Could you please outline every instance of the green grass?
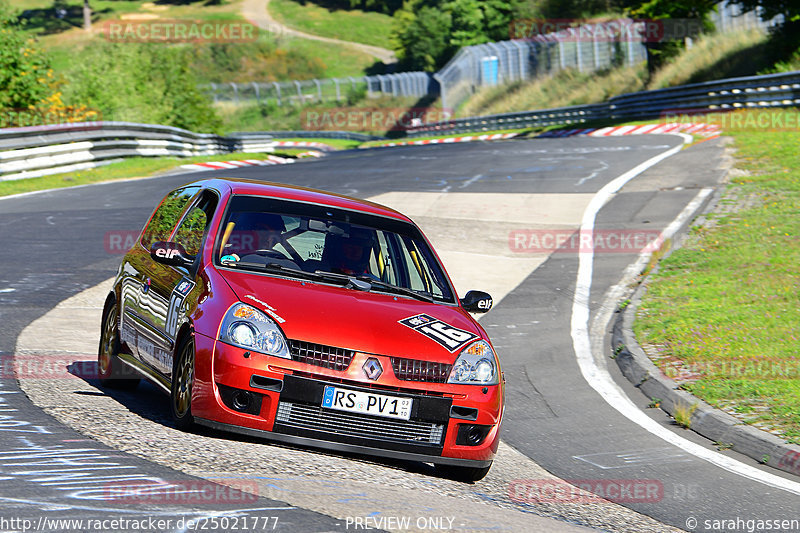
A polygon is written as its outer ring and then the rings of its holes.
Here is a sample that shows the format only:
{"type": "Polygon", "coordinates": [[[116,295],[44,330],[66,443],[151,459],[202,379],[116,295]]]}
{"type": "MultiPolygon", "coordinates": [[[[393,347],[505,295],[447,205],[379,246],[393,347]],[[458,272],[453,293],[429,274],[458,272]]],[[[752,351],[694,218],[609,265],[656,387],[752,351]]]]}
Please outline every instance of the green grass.
{"type": "Polygon", "coordinates": [[[757,29],[739,32],[705,35],[699,38],[690,49],[685,51],[658,71],[648,83],[648,89],[657,89],[671,86],[709,81],[723,78],[752,75],[772,65],[774,59],[769,48],[768,36],[757,29]]]}
{"type": "Polygon", "coordinates": [[[367,12],[359,10],[349,10],[329,9],[307,1],[300,2],[293,0],[271,0],[269,7],[270,12],[275,19],[290,27],[310,34],[367,44],[388,49],[392,48],[390,37],[393,19],[390,15],[374,12],[367,12]]]}
{"type": "MultiPolygon", "coordinates": [[[[279,42],[280,47],[288,51],[292,51],[321,62],[325,72],[319,77],[330,78],[338,78],[350,76],[356,77],[364,76],[368,69],[376,64],[376,59],[365,53],[350,48],[308,39],[292,38],[282,38],[279,42]]],[[[287,79],[296,79],[290,75],[287,79]]]]}
{"type": "Polygon", "coordinates": [[[634,67],[626,67],[595,72],[582,72],[572,69],[561,70],[552,76],[501,86],[480,89],[457,109],[456,116],[461,117],[476,116],[511,112],[523,110],[534,110],[602,102],[618,94],[643,90],[645,85],[646,66],[642,64],[634,67]]]}
{"type": "MultiPolygon", "coordinates": [[[[219,46],[212,55],[199,53],[195,70],[206,82],[240,82],[361,76],[376,63],[375,59],[366,53],[311,40],[281,36],[276,42],[272,35],[261,31],[259,41],[269,41],[269,45],[247,42],[233,43],[240,53],[221,53],[219,46]]],[[[25,27],[38,38],[51,57],[53,67],[58,73],[70,70],[81,57],[80,51],[103,37],[104,23],[134,14],[155,17],[167,20],[244,21],[240,11],[240,1],[223,0],[219,5],[202,2],[182,3],[157,3],[138,0],[92,0],[93,14],[93,33],[87,34],[82,28],[82,0],[67,0],[68,14],[63,20],[53,17],[52,0],[43,1],[11,0],[12,7],[19,13],[30,11],[25,27]]],[[[169,46],[190,46],[182,43],[169,46]]]]}
{"type": "MultiPolygon", "coordinates": [[[[287,148],[278,150],[274,154],[254,153],[235,153],[212,156],[202,156],[186,158],[170,157],[146,158],[129,158],[119,162],[108,165],[87,170],[49,176],[0,182],[0,196],[5,196],[34,191],[61,188],[107,181],[148,176],[170,170],[185,164],[213,161],[219,161],[243,159],[266,159],[268,155],[293,156],[308,150],[287,148]]],[[[317,140],[330,144],[325,140],[317,140]]]]}
{"type": "Polygon", "coordinates": [[[650,345],[659,355],[653,359],[669,375],[682,368],[689,373],[681,386],[711,404],[738,412],[749,422],[780,430],[787,440],[800,444],[800,268],[800,169],[797,164],[797,147],[800,137],[798,131],[728,131],[734,138],[738,153],[737,167],[748,172],[746,176],[733,179],[711,219],[712,225],[694,227],[684,246],[662,261],[639,310],[634,330],[641,343],[650,345]]]}
{"type": "MultiPolygon", "coordinates": [[[[275,140],[282,141],[315,142],[322,143],[339,150],[344,150],[357,148],[361,145],[360,141],[341,139],[317,138],[282,138],[275,140]]],[[[299,153],[310,150],[314,148],[303,148],[296,151],[299,153]]],[[[285,148],[280,148],[281,153],[285,153],[287,149],[285,148]]]]}

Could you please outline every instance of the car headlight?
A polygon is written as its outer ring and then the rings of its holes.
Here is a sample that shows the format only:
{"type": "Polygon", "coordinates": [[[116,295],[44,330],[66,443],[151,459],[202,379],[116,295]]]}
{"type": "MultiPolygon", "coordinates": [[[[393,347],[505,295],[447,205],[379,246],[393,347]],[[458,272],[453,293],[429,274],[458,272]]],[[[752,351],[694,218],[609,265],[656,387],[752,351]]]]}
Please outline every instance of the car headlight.
{"type": "Polygon", "coordinates": [[[499,374],[496,357],[492,349],[486,341],[480,340],[473,343],[462,351],[457,358],[448,378],[447,383],[485,385],[495,385],[499,383],[499,374]]]}
{"type": "Polygon", "coordinates": [[[239,347],[274,356],[291,359],[287,342],[284,335],[272,319],[262,312],[251,306],[240,302],[232,306],[225,315],[220,330],[220,336],[219,340],[239,347]]]}

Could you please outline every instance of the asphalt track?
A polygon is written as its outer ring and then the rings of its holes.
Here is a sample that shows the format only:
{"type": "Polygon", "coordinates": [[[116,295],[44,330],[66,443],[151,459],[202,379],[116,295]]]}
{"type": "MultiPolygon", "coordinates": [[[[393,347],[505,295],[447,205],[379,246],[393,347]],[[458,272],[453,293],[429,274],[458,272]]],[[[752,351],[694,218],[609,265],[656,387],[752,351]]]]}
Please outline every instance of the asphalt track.
{"type": "MultiPolygon", "coordinates": [[[[569,331],[578,264],[577,253],[553,253],[482,320],[501,356],[509,391],[502,439],[562,479],[655,481],[662,489],[650,502],[627,503],[634,509],[682,529],[713,532],[717,520],[741,520],[734,528],[730,523],[715,530],[746,531],[753,520],[800,519],[800,496],[726,471],[669,444],[631,422],[606,403],[581,375],[569,331]]],[[[372,150],[334,154],[322,160],[282,167],[236,169],[224,175],[269,179],[366,197],[395,192],[457,192],[481,195],[487,200],[482,209],[493,210],[490,193],[590,194],[635,166],[682,141],[674,136],[644,136],[640,137],[550,139],[372,150]]],[[[49,192],[0,201],[0,237],[5,251],[0,261],[0,356],[9,357],[23,328],[59,302],[112,276],[120,260],[104,251],[103,240],[108,230],[139,228],[157,200],[172,187],[212,173],[198,173],[49,192]]],[[[101,499],[79,506],[65,503],[63,490],[54,490],[32,466],[100,463],[151,478],[183,479],[173,471],[120,454],[55,423],[52,418],[32,406],[9,379],[0,384],[1,504],[4,516],[31,517],[108,516],[101,499]],[[34,450],[40,457],[30,462],[34,450]]],[[[715,186],[720,177],[718,141],[709,141],[676,154],[633,179],[598,213],[597,227],[619,230],[664,229],[703,188],[715,186]]],[[[263,499],[253,504],[253,517],[278,517],[277,527],[302,531],[343,530],[342,521],[263,499]]],[[[605,292],[620,280],[622,270],[637,258],[632,252],[595,254],[590,304],[593,317],[599,312],[605,292]]],[[[611,366],[608,370],[631,399],[659,424],[675,432],[665,414],[646,407],[648,401],[611,366]]],[[[173,516],[177,510],[158,506],[127,505],[123,510],[131,516],[173,516]]],[[[711,450],[714,445],[682,429],[679,435],[711,450]]],[[[205,506],[186,511],[191,516],[206,516],[214,510],[205,506]]],[[[746,464],[761,468],[748,458],[724,452],[746,464]]]]}

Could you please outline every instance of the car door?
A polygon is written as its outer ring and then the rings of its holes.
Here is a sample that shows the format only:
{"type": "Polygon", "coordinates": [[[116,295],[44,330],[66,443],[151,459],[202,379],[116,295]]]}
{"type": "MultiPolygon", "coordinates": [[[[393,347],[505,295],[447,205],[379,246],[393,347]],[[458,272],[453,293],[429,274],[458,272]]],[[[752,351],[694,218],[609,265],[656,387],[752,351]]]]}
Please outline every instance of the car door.
{"type": "Polygon", "coordinates": [[[158,277],[164,275],[160,266],[150,256],[150,247],[155,242],[168,240],[172,234],[193,199],[199,193],[199,187],[183,187],[170,192],[162,201],[154,212],[144,229],[137,245],[127,254],[121,270],[121,315],[120,329],[121,339],[135,358],[149,367],[158,346],[163,348],[158,324],[166,319],[167,303],[162,301],[151,290],[154,282],[161,283],[158,277]]]}
{"type": "Polygon", "coordinates": [[[173,370],[173,356],[179,328],[185,319],[192,300],[192,293],[196,286],[195,277],[201,251],[208,227],[218,203],[218,197],[209,190],[204,190],[194,197],[168,240],[182,245],[188,256],[196,258],[193,265],[185,267],[161,264],[150,258],[148,265],[152,272],[150,288],[148,292],[150,300],[154,303],[153,308],[159,310],[154,315],[153,339],[139,350],[144,361],[163,377],[170,378],[173,370]]]}

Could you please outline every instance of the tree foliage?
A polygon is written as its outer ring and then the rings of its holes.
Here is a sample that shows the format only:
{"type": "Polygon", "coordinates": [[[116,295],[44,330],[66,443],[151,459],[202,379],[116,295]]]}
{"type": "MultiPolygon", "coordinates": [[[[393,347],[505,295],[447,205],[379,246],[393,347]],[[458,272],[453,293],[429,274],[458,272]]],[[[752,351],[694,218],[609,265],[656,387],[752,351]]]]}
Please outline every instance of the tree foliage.
{"type": "Polygon", "coordinates": [[[432,71],[444,65],[460,47],[494,41],[509,39],[509,28],[513,19],[518,16],[524,6],[524,0],[408,0],[402,9],[395,13],[395,23],[394,38],[397,44],[396,48],[402,68],[432,71]]]}
{"type": "Polygon", "coordinates": [[[55,91],[56,85],[48,57],[39,49],[34,41],[26,36],[19,26],[18,21],[5,3],[0,2],[0,109],[24,109],[38,106],[55,91]]]}
{"type": "Polygon", "coordinates": [[[66,75],[69,82],[65,89],[65,96],[69,102],[82,102],[101,111],[104,119],[170,125],[197,131],[214,131],[219,128],[220,122],[207,96],[198,89],[198,80],[191,66],[191,50],[184,47],[164,46],[159,44],[102,42],[83,51],[80,59],[66,75]]]}
{"type": "Polygon", "coordinates": [[[732,0],[730,3],[739,5],[744,11],[750,11],[760,9],[760,13],[763,20],[770,20],[779,15],[783,15],[785,24],[800,22],[800,3],[795,0],[732,0]]]}
{"type": "MultiPolygon", "coordinates": [[[[652,20],[661,20],[670,21],[691,20],[700,22],[697,28],[703,30],[709,30],[713,28],[710,18],[710,14],[716,7],[717,0],[650,0],[645,2],[641,2],[629,10],[634,17],[652,20]]],[[[648,60],[648,71],[651,75],[669,60],[680,52],[684,45],[684,39],[663,39],[665,40],[645,42],[648,60]]],[[[697,37],[688,34],[682,37],[697,37]]]]}

